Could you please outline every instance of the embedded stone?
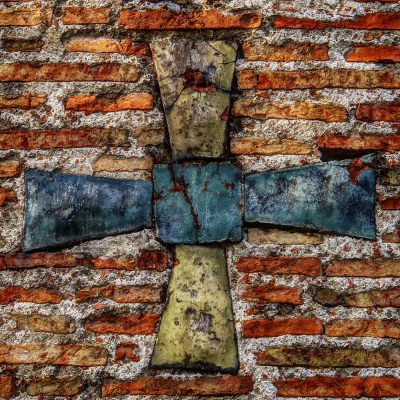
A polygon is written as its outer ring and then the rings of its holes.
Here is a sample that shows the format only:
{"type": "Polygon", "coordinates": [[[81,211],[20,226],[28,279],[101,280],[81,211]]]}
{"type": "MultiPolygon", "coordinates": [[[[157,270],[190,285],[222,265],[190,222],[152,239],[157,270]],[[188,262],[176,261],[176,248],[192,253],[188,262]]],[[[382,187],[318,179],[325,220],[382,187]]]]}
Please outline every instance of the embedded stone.
{"type": "Polygon", "coordinates": [[[188,244],[212,242],[229,240],[234,241],[240,241],[242,236],[241,185],[241,169],[228,163],[211,163],[204,165],[190,164],[156,165],[153,170],[155,190],[155,204],[156,236],[166,243],[181,243],[188,244]]]}
{"type": "Polygon", "coordinates": [[[363,158],[312,165],[284,170],[247,175],[245,181],[245,196],[246,202],[245,217],[246,221],[315,229],[371,239],[375,239],[375,219],[374,214],[375,192],[374,156],[364,156],[363,158]]]}
{"type": "Polygon", "coordinates": [[[167,307],[162,318],[161,324],[151,361],[152,367],[196,370],[200,371],[230,373],[237,373],[239,368],[238,352],[235,337],[234,324],[224,249],[193,246],[177,246],[176,251],[177,264],[173,270],[168,290],[169,298],[167,307]]]}
{"type": "Polygon", "coordinates": [[[176,159],[199,158],[219,158],[225,156],[226,146],[226,134],[230,94],[237,49],[237,44],[222,41],[204,42],[156,42],[152,46],[162,99],[168,125],[173,156],[176,159]]]}
{"type": "Polygon", "coordinates": [[[30,170],[26,172],[26,199],[23,246],[24,251],[70,244],[86,239],[96,238],[144,229],[152,226],[152,182],[146,181],[136,181],[63,174],[61,173],[30,170]]]}

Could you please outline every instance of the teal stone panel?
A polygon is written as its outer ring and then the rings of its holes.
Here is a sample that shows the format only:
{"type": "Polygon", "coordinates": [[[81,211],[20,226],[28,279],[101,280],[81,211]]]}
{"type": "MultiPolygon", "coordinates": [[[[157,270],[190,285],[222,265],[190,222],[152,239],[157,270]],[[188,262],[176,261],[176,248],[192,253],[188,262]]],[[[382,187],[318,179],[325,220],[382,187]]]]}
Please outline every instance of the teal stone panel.
{"type": "Polygon", "coordinates": [[[262,173],[250,174],[245,177],[245,222],[255,222],[293,227],[308,228],[371,239],[375,239],[375,217],[374,213],[375,199],[375,181],[374,156],[369,155],[359,159],[330,162],[283,170],[262,173]]]}
{"type": "Polygon", "coordinates": [[[154,167],[153,176],[154,176],[156,236],[166,243],[175,243],[190,244],[223,241],[227,240],[234,241],[241,241],[242,233],[241,188],[241,169],[228,163],[210,163],[205,165],[189,164],[158,165],[154,167]]]}
{"type": "Polygon", "coordinates": [[[55,172],[47,172],[29,169],[26,173],[26,197],[24,227],[23,250],[28,251],[77,243],[82,240],[96,238],[148,228],[152,227],[152,201],[153,183],[148,181],[137,181],[64,174],[55,172]]]}

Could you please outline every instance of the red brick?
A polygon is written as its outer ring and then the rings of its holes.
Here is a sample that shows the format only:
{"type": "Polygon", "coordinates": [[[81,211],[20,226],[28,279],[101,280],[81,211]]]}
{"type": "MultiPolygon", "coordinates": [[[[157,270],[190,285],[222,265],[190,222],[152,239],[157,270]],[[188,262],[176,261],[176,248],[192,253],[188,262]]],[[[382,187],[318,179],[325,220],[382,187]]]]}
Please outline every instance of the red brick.
{"type": "Polygon", "coordinates": [[[0,150],[4,150],[17,149],[21,150],[40,149],[66,148],[87,147],[102,147],[107,146],[111,147],[118,146],[129,147],[128,137],[126,131],[119,129],[63,129],[59,130],[12,130],[0,131],[0,150]]]}
{"type": "Polygon", "coordinates": [[[391,103],[365,104],[358,105],[355,116],[357,120],[361,120],[367,122],[379,121],[396,122],[400,122],[400,102],[393,102],[391,103]]]}
{"type": "Polygon", "coordinates": [[[278,390],[277,397],[334,397],[351,398],[370,397],[374,398],[387,397],[396,397],[400,396],[400,380],[395,378],[387,377],[371,377],[367,378],[347,377],[311,377],[304,380],[293,379],[279,380],[274,383],[278,390]]]}
{"type": "Polygon", "coordinates": [[[264,303],[285,303],[297,305],[303,304],[301,297],[302,290],[298,288],[294,288],[282,286],[267,285],[263,286],[256,286],[248,287],[242,290],[239,295],[240,298],[249,302],[264,303]]]}
{"type": "Polygon", "coordinates": [[[104,348],[84,345],[72,344],[68,345],[52,346],[44,344],[10,345],[0,344],[0,364],[48,364],[59,365],[82,366],[97,366],[106,365],[108,356],[108,351],[104,348]]]}
{"type": "Polygon", "coordinates": [[[301,61],[309,61],[313,60],[320,61],[329,61],[328,48],[324,45],[309,43],[290,43],[285,45],[275,46],[264,44],[243,44],[244,57],[248,61],[273,61],[278,62],[301,61]]]}
{"type": "Polygon", "coordinates": [[[28,327],[30,331],[35,332],[43,332],[60,334],[63,333],[74,333],[76,329],[74,321],[69,317],[58,315],[48,316],[36,314],[9,314],[9,317],[15,321],[17,325],[17,329],[22,330],[26,330],[28,327]]]}
{"type": "Polygon", "coordinates": [[[262,137],[243,137],[239,138],[232,138],[230,144],[231,155],[240,155],[244,154],[249,155],[280,155],[284,154],[289,155],[308,155],[312,154],[312,149],[304,143],[299,141],[287,139],[266,139],[262,137]]]}
{"type": "Polygon", "coordinates": [[[26,110],[42,107],[46,102],[47,98],[47,94],[34,94],[30,93],[25,95],[21,95],[17,97],[11,98],[7,98],[0,95],[0,108],[16,108],[26,110]]]}
{"type": "Polygon", "coordinates": [[[288,257],[260,257],[252,256],[254,257],[239,258],[237,265],[238,272],[252,273],[257,272],[264,272],[268,274],[276,274],[280,275],[291,274],[296,274],[310,276],[318,276],[322,275],[322,270],[321,261],[315,257],[294,258],[288,257]]]}
{"type": "Polygon", "coordinates": [[[84,386],[80,377],[78,376],[74,376],[76,377],[64,378],[44,377],[36,378],[30,381],[26,389],[26,393],[30,396],[75,396],[83,391],[84,386]]]}
{"type": "Polygon", "coordinates": [[[50,303],[57,304],[61,302],[62,298],[61,294],[57,291],[44,288],[32,289],[26,289],[22,287],[18,286],[15,286],[0,290],[0,304],[8,304],[12,302],[32,302],[38,304],[50,303]]]}
{"type": "Polygon", "coordinates": [[[48,26],[51,26],[53,12],[52,9],[46,8],[48,9],[40,8],[36,9],[32,8],[30,9],[4,9],[4,8],[0,10],[0,26],[33,26],[38,25],[42,23],[48,26]]]}
{"type": "MultiPolygon", "coordinates": [[[[390,46],[378,46],[358,45],[354,45],[349,52],[346,53],[345,58],[346,62],[394,62],[400,62],[400,47],[390,46]]],[[[395,0],[396,2],[399,0],[395,0]]]]}
{"type": "Polygon", "coordinates": [[[0,398],[11,398],[15,396],[16,386],[16,381],[15,377],[7,376],[3,376],[1,377],[0,378],[0,398]]]}
{"type": "Polygon", "coordinates": [[[336,21],[321,21],[305,18],[291,18],[279,16],[276,18],[273,24],[275,28],[312,29],[323,29],[329,27],[350,29],[381,30],[396,30],[400,29],[400,17],[398,13],[367,13],[366,15],[360,16],[353,19],[340,20],[336,21]]]}
{"type": "Polygon", "coordinates": [[[278,103],[262,102],[264,103],[249,101],[251,100],[239,100],[234,103],[232,110],[232,115],[235,117],[246,117],[260,120],[277,119],[283,119],[294,120],[298,119],[313,120],[319,120],[327,122],[346,122],[348,119],[347,112],[345,107],[326,104],[299,102],[287,105],[278,103]]]}
{"type": "Polygon", "coordinates": [[[385,151],[400,150],[400,135],[379,136],[354,134],[347,136],[338,136],[328,135],[321,137],[318,143],[318,146],[321,151],[325,153],[338,154],[344,154],[350,151],[385,151]]]}
{"type": "Polygon", "coordinates": [[[132,335],[151,335],[155,333],[158,322],[160,316],[157,314],[142,314],[138,315],[129,316],[121,315],[104,315],[100,317],[91,317],[85,325],[85,329],[90,331],[104,334],[109,333],[132,335]]]}
{"type": "Polygon", "coordinates": [[[31,40],[15,39],[4,39],[3,42],[3,50],[7,52],[38,52],[42,49],[44,42],[40,40],[34,40],[36,39],[31,40]]]}
{"type": "Polygon", "coordinates": [[[330,320],[325,327],[326,336],[339,337],[345,336],[348,337],[367,337],[400,338],[400,321],[394,320],[380,320],[358,319],[350,319],[346,320],[330,320]]]}
{"type": "Polygon", "coordinates": [[[139,347],[137,344],[131,343],[122,343],[118,348],[116,351],[115,355],[115,359],[118,360],[124,360],[128,359],[132,361],[136,362],[140,361],[140,357],[135,354],[135,350],[139,347]]]}
{"type": "Polygon", "coordinates": [[[280,319],[268,320],[262,319],[248,320],[243,322],[243,338],[249,338],[274,337],[286,335],[315,335],[323,333],[323,325],[317,318],[287,318],[285,319],[280,319]]]}
{"type": "Polygon", "coordinates": [[[167,251],[163,250],[142,250],[138,260],[138,268],[141,270],[154,270],[162,272],[169,268],[168,261],[168,255],[167,251]]]}
{"type": "Polygon", "coordinates": [[[99,258],[93,259],[85,258],[79,261],[79,265],[88,265],[94,269],[104,269],[127,270],[133,270],[137,267],[137,263],[132,257],[127,259],[105,259],[99,258]]]}
{"type": "Polygon", "coordinates": [[[158,287],[153,287],[148,285],[140,286],[125,286],[107,285],[109,286],[97,287],[87,287],[81,290],[76,293],[76,302],[81,303],[89,300],[101,297],[110,299],[118,303],[160,303],[163,299],[163,289],[158,287]]]}
{"type": "Polygon", "coordinates": [[[0,64],[0,81],[7,82],[61,82],[84,81],[100,81],[123,82],[136,82],[139,78],[139,67],[132,64],[122,64],[114,63],[91,65],[80,63],[58,63],[38,64],[28,63],[10,64],[0,64]]]}
{"type": "Polygon", "coordinates": [[[116,53],[124,55],[151,55],[150,46],[146,43],[136,42],[129,39],[118,41],[119,40],[103,37],[98,38],[86,37],[78,37],[70,40],[65,43],[64,46],[67,52],[78,52],[101,53],[116,53]]]}
{"type": "Polygon", "coordinates": [[[134,93],[126,96],[119,96],[115,95],[103,96],[88,95],[82,94],[76,96],[72,96],[67,99],[66,108],[67,109],[79,111],[100,112],[113,112],[125,110],[151,110],[154,108],[153,101],[153,97],[151,94],[141,93],[134,93]]]}
{"type": "Polygon", "coordinates": [[[296,89],[321,88],[356,88],[360,89],[379,88],[400,88],[400,77],[397,72],[392,71],[372,70],[333,69],[332,69],[323,69],[319,70],[293,71],[264,71],[259,74],[259,89],[291,90],[296,89]]]}
{"type": "Polygon", "coordinates": [[[48,268],[52,267],[59,268],[73,267],[77,266],[76,259],[74,255],[66,253],[36,253],[30,254],[18,253],[16,254],[6,254],[2,256],[6,265],[8,269],[20,269],[43,268],[48,268]]]}
{"type": "Polygon", "coordinates": [[[103,396],[134,395],[140,395],[199,396],[223,396],[244,395],[252,392],[253,386],[252,380],[250,376],[231,376],[197,377],[190,379],[185,379],[167,378],[155,376],[153,377],[143,377],[131,382],[105,382],[103,389],[103,396]]]}
{"type": "Polygon", "coordinates": [[[385,197],[379,199],[379,203],[382,210],[399,210],[400,208],[400,198],[398,197],[385,197]]]}
{"type": "Polygon", "coordinates": [[[343,276],[366,277],[400,277],[400,260],[343,260],[338,262],[337,262],[327,268],[326,273],[327,276],[343,276]]]}
{"type": "Polygon", "coordinates": [[[256,89],[257,87],[258,82],[257,81],[257,77],[254,71],[248,70],[244,70],[246,71],[239,71],[237,80],[238,88],[243,90],[248,89],[256,89]]]}
{"type": "Polygon", "coordinates": [[[17,202],[17,195],[15,191],[0,187],[0,207],[4,207],[7,203],[12,202],[17,202]]]}
{"type": "Polygon", "coordinates": [[[110,14],[110,8],[103,8],[99,9],[95,8],[75,7],[66,7],[62,21],[64,25],[77,24],[108,24],[111,22],[109,14],[110,14]]]}
{"type": "Polygon", "coordinates": [[[201,11],[197,11],[190,13],[183,11],[154,10],[144,11],[123,10],[120,15],[118,26],[126,29],[145,30],[192,30],[215,29],[236,29],[259,28],[261,25],[261,14],[254,12],[245,13],[241,12],[236,14],[226,15],[215,10],[201,11]]]}
{"type": "Polygon", "coordinates": [[[19,176],[21,173],[20,165],[19,162],[15,161],[7,161],[9,162],[0,163],[0,178],[5,178],[19,176]]]}

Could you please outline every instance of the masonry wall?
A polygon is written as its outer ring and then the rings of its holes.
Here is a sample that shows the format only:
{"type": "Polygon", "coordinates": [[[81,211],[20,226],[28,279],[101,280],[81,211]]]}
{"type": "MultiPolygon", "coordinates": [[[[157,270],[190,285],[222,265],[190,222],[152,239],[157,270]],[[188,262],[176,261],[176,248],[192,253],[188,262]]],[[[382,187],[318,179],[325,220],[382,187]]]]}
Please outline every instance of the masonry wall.
{"type": "Polygon", "coordinates": [[[278,397],[400,397],[399,321],[400,271],[398,175],[400,142],[400,8],[397,1],[218,1],[182,0],[174,2],[140,1],[118,2],[95,0],[77,2],[34,1],[0,2],[0,122],[0,398],[27,399],[31,396],[88,399],[107,397],[140,399],[215,396],[236,399],[274,399],[278,397]],[[228,159],[241,165],[244,174],[319,163],[324,158],[343,158],[377,152],[376,241],[312,232],[296,232],[245,225],[243,242],[225,245],[241,367],[238,376],[192,373],[169,370],[153,370],[148,367],[164,305],[169,276],[174,264],[174,248],[156,241],[154,229],[90,241],[52,253],[21,254],[26,169],[33,169],[128,179],[152,179],[152,164],[172,162],[158,84],[149,44],[157,40],[175,41],[184,39],[237,41],[239,45],[229,121],[228,159]]]}

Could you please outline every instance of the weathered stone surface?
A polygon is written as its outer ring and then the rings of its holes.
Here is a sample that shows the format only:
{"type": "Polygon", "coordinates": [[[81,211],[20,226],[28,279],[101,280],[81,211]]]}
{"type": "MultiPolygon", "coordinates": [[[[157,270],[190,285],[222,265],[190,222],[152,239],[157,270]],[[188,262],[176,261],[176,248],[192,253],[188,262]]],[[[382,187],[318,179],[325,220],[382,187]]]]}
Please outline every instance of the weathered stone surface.
{"type": "Polygon", "coordinates": [[[10,161],[8,162],[0,163],[0,178],[5,178],[19,176],[21,173],[20,165],[18,161],[10,161]]]}
{"type": "Polygon", "coordinates": [[[29,384],[26,389],[27,394],[30,396],[74,396],[82,392],[83,388],[83,384],[81,378],[78,376],[70,378],[61,378],[45,377],[31,380],[29,384]]]}
{"type": "Polygon", "coordinates": [[[238,88],[243,90],[248,89],[256,89],[258,84],[257,79],[257,77],[254,71],[250,70],[243,70],[245,71],[240,71],[238,72],[237,81],[238,88]]]}
{"type": "Polygon", "coordinates": [[[31,109],[38,108],[45,104],[47,99],[47,94],[39,94],[29,93],[29,94],[17,96],[18,97],[8,98],[0,95],[0,108],[14,108],[26,110],[31,109]]]}
{"type": "Polygon", "coordinates": [[[156,165],[153,170],[154,178],[156,233],[157,237],[167,243],[182,243],[189,244],[228,240],[237,241],[242,238],[241,183],[241,170],[229,163],[210,163],[205,165],[189,164],[156,165]]]}
{"type": "Polygon", "coordinates": [[[1,377],[0,378],[0,398],[10,398],[15,396],[16,385],[16,381],[15,377],[7,376],[3,376],[1,377]]]}
{"type": "Polygon", "coordinates": [[[237,44],[220,41],[206,42],[157,42],[152,45],[162,99],[168,125],[173,155],[174,159],[197,158],[216,158],[223,157],[225,153],[226,133],[230,94],[237,49],[237,44]]]}
{"type": "Polygon", "coordinates": [[[324,231],[332,231],[342,234],[375,239],[375,216],[374,212],[375,194],[375,182],[374,157],[366,156],[360,159],[337,161],[284,170],[247,175],[245,181],[245,219],[249,222],[258,222],[317,229],[324,231]]]}
{"type": "Polygon", "coordinates": [[[31,40],[17,39],[4,39],[3,42],[3,47],[4,51],[9,52],[38,52],[42,49],[44,42],[40,40],[34,40],[36,39],[31,40]]]}
{"type": "Polygon", "coordinates": [[[149,44],[145,43],[135,42],[129,39],[118,41],[119,40],[102,37],[98,38],[88,37],[76,37],[66,42],[64,46],[67,52],[78,52],[101,53],[116,53],[126,55],[151,55],[149,44]]]}
{"type": "Polygon", "coordinates": [[[165,127],[155,127],[151,128],[141,127],[140,128],[136,128],[132,130],[131,135],[136,139],[139,146],[147,146],[152,145],[156,146],[164,143],[165,135],[165,127]]]}
{"type": "Polygon", "coordinates": [[[384,197],[379,199],[379,204],[382,210],[396,210],[400,209],[400,197],[384,197]]]}
{"type": "Polygon", "coordinates": [[[345,260],[339,261],[330,266],[326,270],[326,276],[342,276],[365,277],[375,278],[378,277],[400,277],[400,260],[392,260],[389,259],[385,260],[345,260]]]}
{"type": "Polygon", "coordinates": [[[116,351],[115,355],[115,359],[118,360],[123,360],[128,359],[132,361],[136,362],[140,361],[140,357],[135,354],[136,349],[140,346],[134,343],[122,343],[118,348],[116,351]]]}
{"type": "Polygon", "coordinates": [[[380,177],[382,186],[383,185],[387,185],[398,186],[400,185],[400,168],[394,168],[392,169],[384,169],[381,173],[380,177]]]}
{"type": "Polygon", "coordinates": [[[110,8],[100,8],[72,7],[66,7],[64,12],[64,16],[62,20],[64,25],[77,24],[107,24],[111,22],[109,14],[110,14],[110,8]]]}
{"type": "Polygon", "coordinates": [[[308,155],[312,154],[312,149],[304,143],[299,141],[287,139],[267,139],[260,137],[245,137],[241,138],[232,138],[230,145],[231,155],[240,155],[244,154],[249,155],[275,155],[279,154],[296,155],[308,155]]]}
{"type": "Polygon", "coordinates": [[[358,45],[354,45],[351,49],[345,56],[346,62],[380,62],[378,63],[387,62],[385,63],[392,62],[390,63],[400,62],[400,47],[390,46],[378,46],[358,45]]]}
{"type": "Polygon", "coordinates": [[[400,102],[389,102],[387,103],[382,103],[372,104],[368,103],[364,104],[359,104],[357,108],[355,118],[367,122],[381,121],[394,122],[400,122],[400,102]]]}
{"type": "Polygon", "coordinates": [[[362,349],[306,348],[269,348],[258,353],[258,363],[262,365],[285,366],[296,367],[294,366],[315,367],[321,368],[328,367],[361,367],[365,368],[372,367],[398,368],[400,366],[399,351],[396,349],[392,351],[388,350],[369,351],[362,349]]]}
{"type": "Polygon", "coordinates": [[[168,259],[168,253],[164,250],[142,250],[138,260],[138,268],[141,270],[155,270],[160,272],[164,271],[169,268],[168,259]]]}
{"type": "Polygon", "coordinates": [[[121,158],[117,158],[114,156],[103,156],[96,160],[92,165],[93,171],[106,171],[111,172],[122,171],[126,171],[130,172],[140,170],[151,170],[153,166],[154,162],[151,157],[137,157],[121,158]]]}
{"type": "Polygon", "coordinates": [[[43,332],[60,334],[63,333],[71,333],[75,332],[76,328],[74,321],[69,317],[58,315],[53,316],[49,316],[34,314],[29,315],[21,314],[11,314],[9,317],[15,321],[19,330],[23,330],[28,328],[30,331],[37,332],[43,332]]]}
{"type": "Polygon", "coordinates": [[[176,251],[177,264],[173,270],[168,290],[169,298],[162,320],[151,362],[152,367],[187,369],[205,371],[216,371],[228,373],[237,373],[239,365],[228,279],[225,254],[223,249],[192,246],[177,246],[176,251]]]}
{"type": "Polygon", "coordinates": [[[304,303],[301,299],[302,289],[283,286],[275,286],[273,283],[268,285],[247,287],[239,293],[239,298],[244,300],[248,302],[261,303],[284,303],[296,305],[300,305],[304,303]]]}
{"type": "Polygon", "coordinates": [[[400,321],[396,320],[380,320],[358,319],[350,319],[346,320],[330,320],[325,326],[325,332],[327,336],[336,337],[346,336],[347,337],[367,337],[400,338],[400,321]]]}
{"type": "Polygon", "coordinates": [[[7,9],[0,9],[0,26],[33,26],[38,25],[42,23],[50,27],[51,23],[53,14],[53,10],[49,8],[46,9],[42,8],[21,9],[23,8],[15,9],[17,8],[7,9]]]}
{"type": "Polygon", "coordinates": [[[297,232],[293,232],[275,229],[267,229],[267,230],[256,228],[248,228],[248,242],[256,244],[268,244],[291,245],[321,244],[324,242],[322,237],[318,235],[314,234],[305,234],[297,232]]]}
{"type": "Polygon", "coordinates": [[[57,304],[61,302],[63,298],[61,294],[57,291],[44,288],[30,289],[26,289],[20,286],[14,286],[4,289],[0,290],[0,304],[4,305],[13,302],[30,302],[38,304],[42,304],[49,303],[57,304]]]}
{"type": "Polygon", "coordinates": [[[25,251],[29,251],[40,248],[64,245],[86,239],[143,229],[152,226],[152,182],[146,181],[133,181],[102,178],[29,170],[26,174],[26,206],[25,213],[23,247],[25,251]]]}
{"type": "Polygon", "coordinates": [[[7,203],[12,202],[17,202],[17,194],[14,190],[10,190],[2,187],[0,187],[0,207],[4,207],[7,203]]]}

